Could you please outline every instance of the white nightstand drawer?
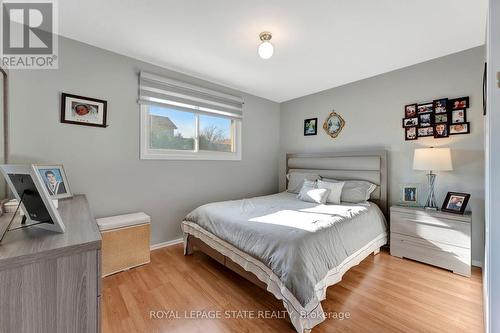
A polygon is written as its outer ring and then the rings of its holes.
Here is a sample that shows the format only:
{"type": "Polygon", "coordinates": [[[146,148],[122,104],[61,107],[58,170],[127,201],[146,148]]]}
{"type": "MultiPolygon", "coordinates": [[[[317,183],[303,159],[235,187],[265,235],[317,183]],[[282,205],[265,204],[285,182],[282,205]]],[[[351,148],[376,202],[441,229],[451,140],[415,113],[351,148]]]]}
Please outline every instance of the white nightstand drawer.
{"type": "Polygon", "coordinates": [[[391,255],[403,258],[408,258],[451,270],[455,273],[467,276],[470,276],[470,267],[471,263],[470,250],[436,242],[432,242],[421,239],[398,234],[393,232],[391,235],[391,240],[390,244],[391,250],[391,255]]]}
{"type": "Polygon", "coordinates": [[[430,240],[439,242],[468,249],[471,247],[470,240],[470,223],[456,221],[445,219],[437,219],[430,216],[420,216],[409,214],[399,214],[392,214],[390,227],[391,231],[397,233],[426,240],[430,240]]]}
{"type": "Polygon", "coordinates": [[[455,273],[470,277],[471,267],[471,233],[472,217],[471,213],[459,215],[437,211],[426,210],[422,208],[411,207],[391,206],[390,237],[391,256],[404,257],[451,270],[455,273]]]}

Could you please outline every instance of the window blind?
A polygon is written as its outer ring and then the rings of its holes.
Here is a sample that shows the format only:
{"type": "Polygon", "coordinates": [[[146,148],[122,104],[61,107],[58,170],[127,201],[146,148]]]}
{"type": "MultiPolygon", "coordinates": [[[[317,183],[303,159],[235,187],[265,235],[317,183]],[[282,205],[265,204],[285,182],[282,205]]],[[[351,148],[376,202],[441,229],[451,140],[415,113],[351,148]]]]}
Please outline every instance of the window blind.
{"type": "Polygon", "coordinates": [[[242,118],[243,114],[243,99],[240,97],[208,89],[180,81],[168,78],[145,72],[140,72],[139,87],[139,103],[150,105],[168,106],[187,111],[221,116],[238,119],[242,118]]]}

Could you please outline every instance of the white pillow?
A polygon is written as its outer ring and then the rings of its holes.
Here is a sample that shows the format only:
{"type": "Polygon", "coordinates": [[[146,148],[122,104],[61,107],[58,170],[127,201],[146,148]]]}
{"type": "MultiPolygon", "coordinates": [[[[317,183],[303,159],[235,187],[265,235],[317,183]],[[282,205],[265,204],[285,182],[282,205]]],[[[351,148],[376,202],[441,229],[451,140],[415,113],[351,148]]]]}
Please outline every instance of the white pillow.
{"type": "Polygon", "coordinates": [[[321,204],[325,204],[327,200],[330,190],[328,189],[322,189],[316,188],[316,182],[305,181],[297,197],[300,200],[307,202],[312,202],[321,204]]]}
{"type": "Polygon", "coordinates": [[[347,180],[341,181],[333,179],[322,179],[323,181],[328,182],[335,183],[344,182],[344,185],[342,189],[341,200],[343,202],[355,203],[359,203],[364,202],[370,199],[371,194],[376,188],[378,186],[367,181],[355,180],[347,180]]]}
{"type": "Polygon", "coordinates": [[[336,204],[340,204],[341,200],[342,190],[344,186],[345,182],[326,182],[318,179],[317,184],[317,188],[322,189],[328,189],[331,191],[330,192],[327,199],[327,203],[336,204]]]}
{"type": "Polygon", "coordinates": [[[295,193],[298,194],[302,187],[304,182],[304,180],[309,180],[314,181],[321,178],[318,174],[307,173],[291,172],[291,173],[287,175],[288,182],[288,186],[287,191],[291,193],[295,193]]]}

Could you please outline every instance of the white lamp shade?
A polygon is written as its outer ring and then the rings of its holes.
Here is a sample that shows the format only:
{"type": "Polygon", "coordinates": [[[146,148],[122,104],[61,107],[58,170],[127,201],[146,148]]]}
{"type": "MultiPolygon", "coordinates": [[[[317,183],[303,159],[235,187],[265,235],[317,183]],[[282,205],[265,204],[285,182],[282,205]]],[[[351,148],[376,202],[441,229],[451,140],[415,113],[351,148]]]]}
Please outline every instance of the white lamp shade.
{"type": "Polygon", "coordinates": [[[267,59],[271,58],[274,52],[274,48],[272,44],[268,41],[263,41],[259,46],[258,50],[259,56],[263,59],[267,59]]]}
{"type": "Polygon", "coordinates": [[[419,148],[414,150],[414,159],[413,168],[414,170],[435,171],[449,171],[453,170],[452,164],[451,153],[450,148],[419,148]]]}

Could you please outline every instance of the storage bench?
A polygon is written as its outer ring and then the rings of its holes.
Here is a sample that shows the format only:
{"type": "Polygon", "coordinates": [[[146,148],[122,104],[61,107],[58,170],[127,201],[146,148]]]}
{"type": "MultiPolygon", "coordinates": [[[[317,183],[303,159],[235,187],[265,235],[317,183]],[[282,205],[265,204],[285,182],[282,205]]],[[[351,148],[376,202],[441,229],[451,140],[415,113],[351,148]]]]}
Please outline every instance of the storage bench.
{"type": "Polygon", "coordinates": [[[97,219],[102,238],[102,275],[103,277],[138,266],[149,263],[150,261],[150,217],[144,213],[136,213],[109,217],[97,219]]]}

